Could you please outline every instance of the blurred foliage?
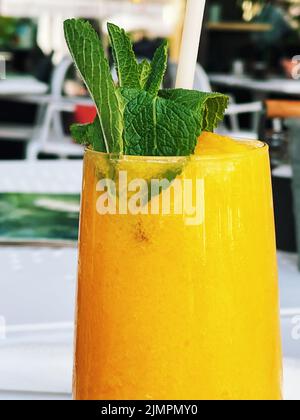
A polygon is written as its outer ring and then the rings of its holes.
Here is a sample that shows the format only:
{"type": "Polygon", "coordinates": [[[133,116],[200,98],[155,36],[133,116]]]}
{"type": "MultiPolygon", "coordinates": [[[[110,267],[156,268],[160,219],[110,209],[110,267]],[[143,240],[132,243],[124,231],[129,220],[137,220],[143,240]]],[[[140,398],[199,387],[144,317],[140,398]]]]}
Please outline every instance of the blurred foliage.
{"type": "Polygon", "coordinates": [[[72,240],[76,241],[78,236],[79,211],[80,195],[42,194],[4,193],[0,193],[0,239],[16,239],[33,240],[37,239],[72,240]]]}
{"type": "Polygon", "coordinates": [[[13,18],[0,16],[0,47],[4,47],[10,44],[14,39],[16,35],[18,20],[13,18]]]}

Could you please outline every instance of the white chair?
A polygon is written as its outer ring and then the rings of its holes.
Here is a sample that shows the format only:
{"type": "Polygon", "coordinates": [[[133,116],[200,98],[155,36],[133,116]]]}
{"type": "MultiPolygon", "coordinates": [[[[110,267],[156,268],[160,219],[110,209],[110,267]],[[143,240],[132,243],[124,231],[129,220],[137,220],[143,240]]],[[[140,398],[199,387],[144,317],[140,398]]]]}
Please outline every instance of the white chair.
{"type": "MultiPolygon", "coordinates": [[[[40,82],[33,77],[19,76],[21,77],[11,77],[5,80],[1,81],[1,99],[9,101],[28,103],[39,103],[48,91],[48,86],[45,84],[40,82]],[[32,100],[32,92],[35,92],[35,101],[32,100]]],[[[33,126],[15,122],[11,124],[4,123],[0,122],[0,139],[15,141],[27,141],[31,138],[33,131],[33,126]]]]}
{"type": "MultiPolygon", "coordinates": [[[[221,124],[216,131],[220,134],[240,139],[258,140],[258,128],[259,114],[263,111],[263,106],[262,102],[257,102],[241,104],[236,104],[234,97],[232,95],[228,95],[230,99],[230,104],[226,112],[227,121],[221,124]],[[238,117],[243,114],[251,114],[253,119],[252,130],[243,130],[240,126],[238,117]]],[[[194,86],[194,89],[203,92],[212,92],[212,87],[208,76],[203,68],[199,63],[196,67],[194,86]]],[[[169,74],[175,85],[177,65],[173,63],[169,63],[169,74]]]]}
{"type": "Polygon", "coordinates": [[[26,158],[29,160],[36,160],[40,153],[55,155],[61,158],[72,157],[81,157],[83,153],[83,148],[72,141],[71,137],[65,135],[61,116],[63,112],[74,112],[77,104],[92,104],[91,100],[87,98],[81,97],[68,98],[63,96],[63,88],[67,73],[72,64],[71,57],[67,56],[55,67],[52,76],[49,95],[44,93],[28,95],[11,95],[7,99],[17,102],[33,104],[38,105],[37,113],[34,126],[26,126],[15,124],[13,126],[3,125],[0,126],[0,138],[3,138],[27,142],[26,149],[26,158]]]}
{"type": "MultiPolygon", "coordinates": [[[[228,123],[223,122],[216,131],[221,134],[240,139],[257,140],[258,138],[258,128],[259,114],[263,111],[263,106],[262,102],[255,102],[251,103],[237,104],[234,97],[229,94],[229,100],[230,98],[229,106],[226,112],[228,123]],[[252,130],[243,130],[240,126],[238,117],[243,114],[252,114],[252,130]]],[[[212,92],[210,81],[208,76],[200,64],[197,64],[195,76],[194,89],[202,91],[212,92]]]]}
{"type": "Polygon", "coordinates": [[[83,154],[83,148],[73,142],[70,136],[65,136],[62,120],[62,112],[74,112],[77,104],[92,104],[91,100],[82,97],[70,98],[63,96],[63,88],[67,73],[73,62],[69,56],[64,58],[54,71],[51,83],[51,93],[45,97],[39,109],[35,128],[26,150],[26,158],[29,160],[36,160],[40,153],[47,154],[53,154],[60,158],[75,157],[81,157],[83,154]]]}

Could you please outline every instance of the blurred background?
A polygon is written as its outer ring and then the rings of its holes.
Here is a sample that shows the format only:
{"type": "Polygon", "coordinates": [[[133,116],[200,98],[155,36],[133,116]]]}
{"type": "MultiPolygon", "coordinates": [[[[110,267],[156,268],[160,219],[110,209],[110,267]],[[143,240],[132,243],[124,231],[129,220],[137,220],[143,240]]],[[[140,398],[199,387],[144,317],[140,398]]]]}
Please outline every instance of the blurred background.
{"type": "MultiPolygon", "coordinates": [[[[89,19],[102,38],[110,57],[105,22],[110,21],[123,27],[131,34],[137,57],[150,59],[163,38],[170,39],[170,58],[165,86],[174,87],[186,0],[0,0],[0,308],[0,399],[69,399],[71,394],[73,322],[75,296],[78,223],[83,149],[72,141],[68,128],[71,122],[85,123],[94,120],[95,110],[73,66],[64,41],[62,24],[65,18],[78,17],[89,19]]],[[[219,128],[220,133],[242,139],[263,139],[270,145],[274,196],[281,295],[281,315],[283,336],[285,379],[285,398],[300,399],[300,261],[298,256],[300,240],[300,0],[251,1],[247,0],[207,0],[204,27],[195,78],[195,89],[203,91],[216,90],[230,95],[230,104],[225,121],[219,128]]]]}

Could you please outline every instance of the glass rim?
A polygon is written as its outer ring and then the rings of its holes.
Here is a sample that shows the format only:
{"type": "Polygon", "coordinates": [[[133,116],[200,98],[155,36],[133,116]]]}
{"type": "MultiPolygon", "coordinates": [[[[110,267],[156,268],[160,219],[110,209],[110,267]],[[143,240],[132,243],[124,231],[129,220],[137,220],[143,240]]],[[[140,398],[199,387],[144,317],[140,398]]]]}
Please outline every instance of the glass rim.
{"type": "Polygon", "coordinates": [[[108,158],[113,161],[143,162],[152,163],[177,163],[183,161],[189,160],[195,162],[206,161],[229,160],[236,160],[248,158],[250,154],[257,153],[262,153],[269,149],[268,145],[264,142],[257,140],[246,140],[232,139],[237,143],[248,145],[253,147],[246,149],[241,152],[222,152],[213,154],[208,152],[202,155],[176,156],[147,156],[127,155],[123,155],[110,153],[106,153],[93,150],[87,147],[85,150],[85,155],[91,155],[108,158]]]}

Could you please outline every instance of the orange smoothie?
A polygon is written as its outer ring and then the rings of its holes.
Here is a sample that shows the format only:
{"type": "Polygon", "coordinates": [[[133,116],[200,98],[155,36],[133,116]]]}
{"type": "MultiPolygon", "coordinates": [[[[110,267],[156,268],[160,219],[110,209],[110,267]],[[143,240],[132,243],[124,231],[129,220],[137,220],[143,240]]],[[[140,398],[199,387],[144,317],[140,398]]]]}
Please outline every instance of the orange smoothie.
{"type": "MultiPolygon", "coordinates": [[[[112,172],[108,156],[87,150],[85,156],[80,236],[76,349],[74,380],[74,398],[80,400],[92,399],[107,400],[194,400],[281,400],[281,351],[279,321],[279,301],[270,170],[267,146],[257,142],[238,142],[211,134],[204,134],[200,139],[195,155],[185,159],[175,158],[125,157],[114,163],[112,172]],[[176,165],[182,165],[182,170],[178,172],[177,180],[199,180],[200,191],[199,212],[196,225],[189,222],[186,214],[112,214],[100,215],[97,211],[97,203],[101,194],[97,185],[100,180],[109,173],[115,177],[122,170],[127,172],[129,179],[144,178],[148,180],[158,174],[168,173],[176,165]]],[[[172,210],[177,199],[172,195],[172,210]]]]}

